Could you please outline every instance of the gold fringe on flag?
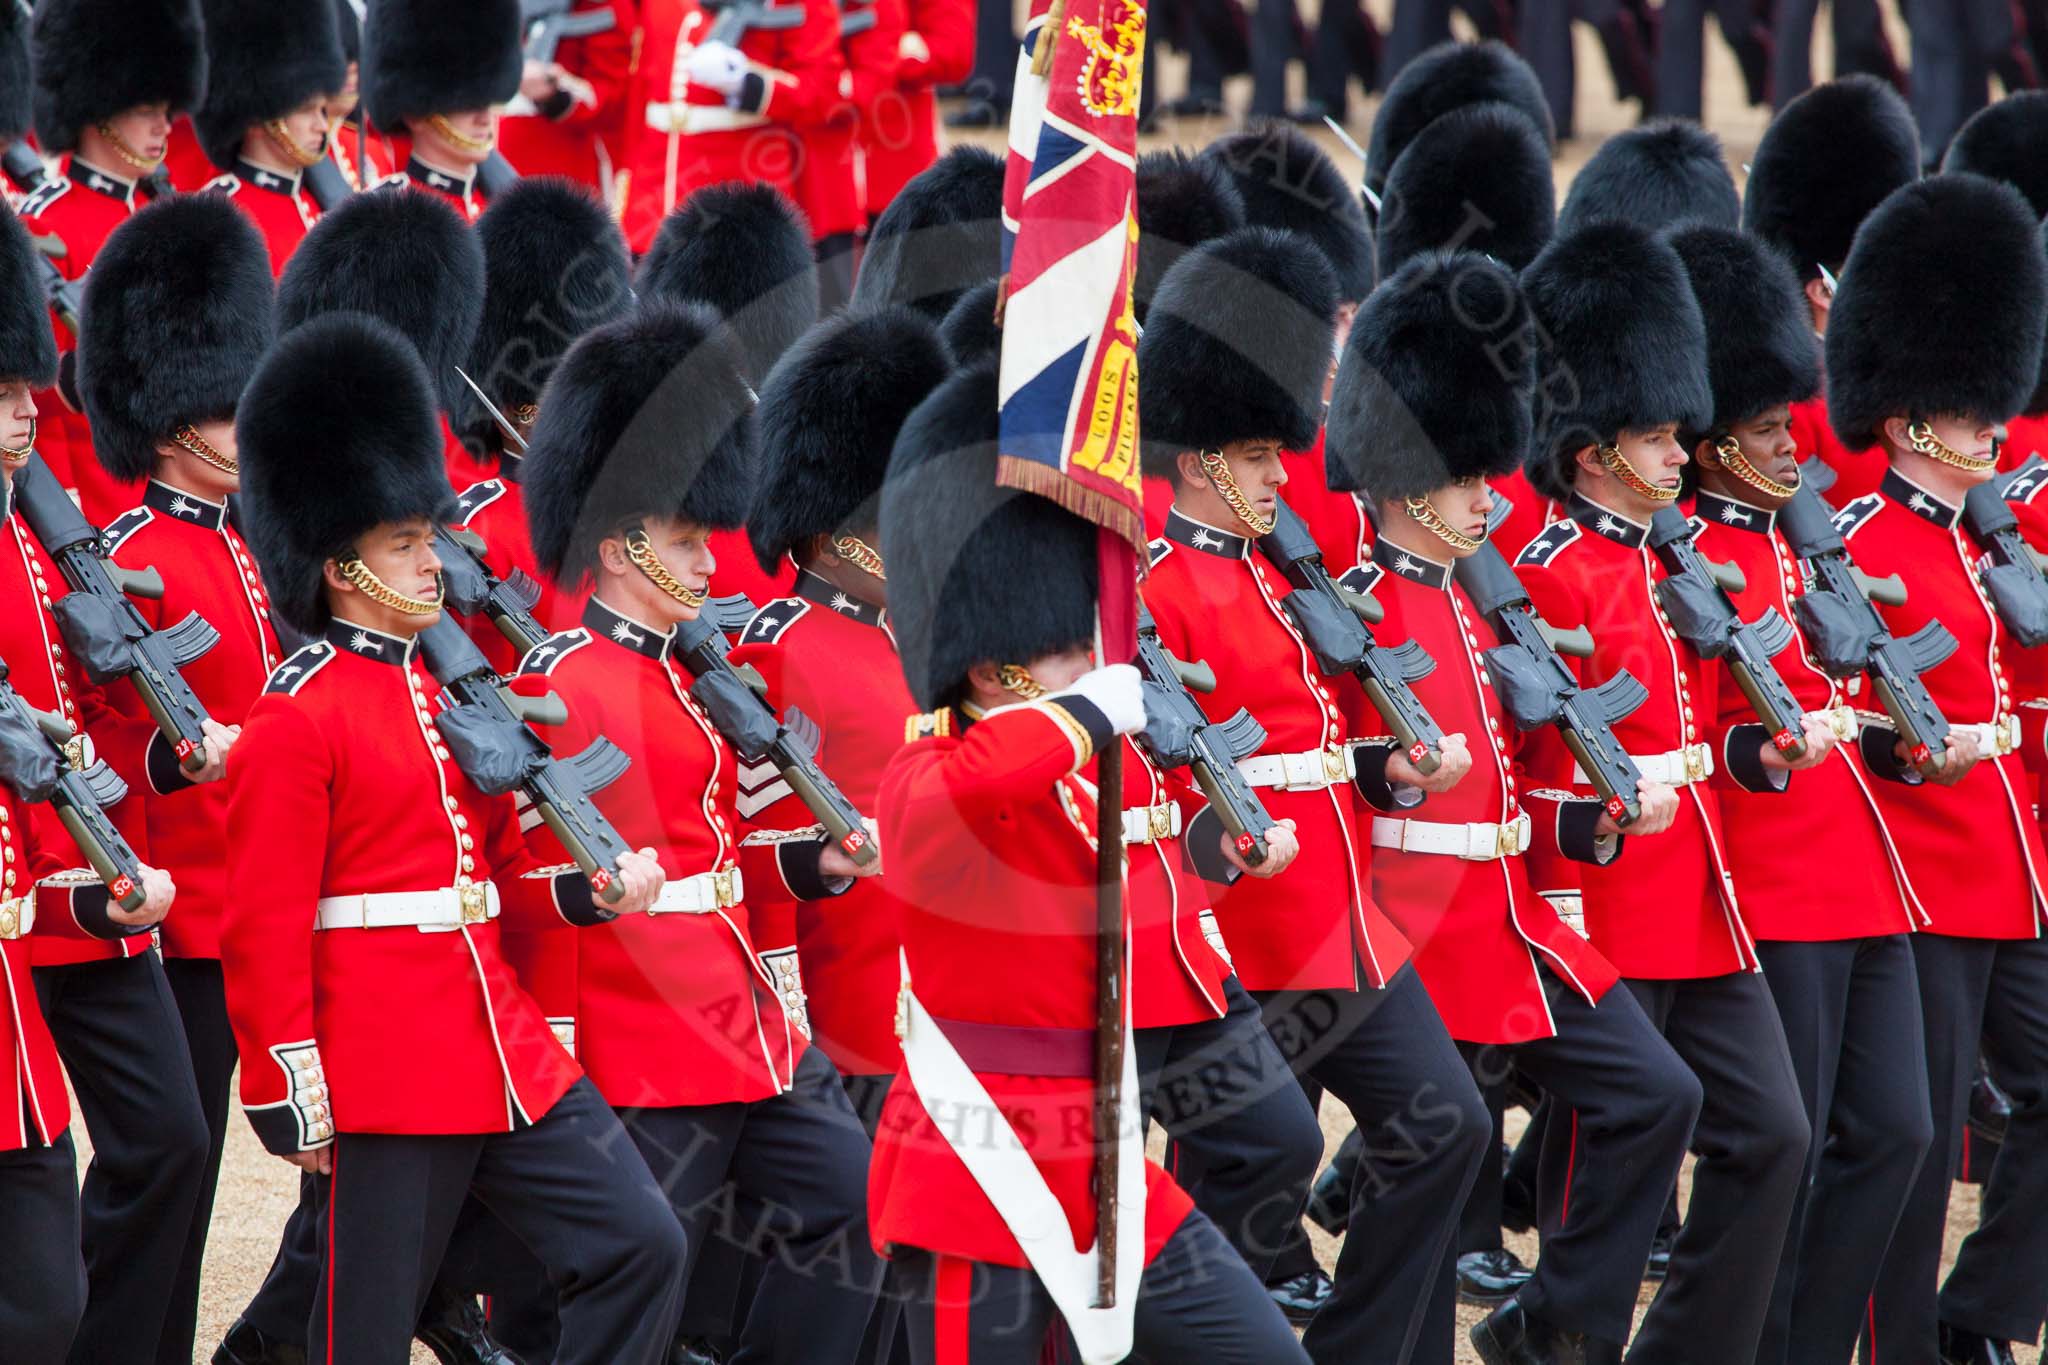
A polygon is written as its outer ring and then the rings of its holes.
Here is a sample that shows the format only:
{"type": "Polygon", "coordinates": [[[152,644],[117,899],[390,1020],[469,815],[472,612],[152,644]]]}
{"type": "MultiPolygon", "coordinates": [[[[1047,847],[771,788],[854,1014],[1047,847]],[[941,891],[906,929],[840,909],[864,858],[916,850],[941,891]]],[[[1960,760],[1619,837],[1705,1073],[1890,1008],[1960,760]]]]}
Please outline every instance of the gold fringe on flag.
{"type": "MultiPolygon", "coordinates": [[[[1086,488],[1059,470],[1024,457],[999,454],[996,484],[1050,499],[1069,512],[1120,536],[1142,552],[1147,544],[1142,512],[1107,492],[1086,488]]],[[[1142,569],[1148,558],[1141,552],[1137,558],[1142,569]]]]}

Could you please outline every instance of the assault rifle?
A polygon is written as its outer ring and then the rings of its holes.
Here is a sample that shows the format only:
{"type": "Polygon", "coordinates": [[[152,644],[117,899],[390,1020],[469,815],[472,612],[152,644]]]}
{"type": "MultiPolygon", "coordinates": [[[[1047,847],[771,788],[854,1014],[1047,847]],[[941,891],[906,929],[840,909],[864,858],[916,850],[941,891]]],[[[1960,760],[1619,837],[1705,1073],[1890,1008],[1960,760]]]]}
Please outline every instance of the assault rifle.
{"type": "Polygon", "coordinates": [[[340,167],[330,154],[323,152],[319,160],[303,170],[303,185],[323,213],[330,211],[351,197],[354,191],[340,167]]]}
{"type": "Polygon", "coordinates": [[[1677,507],[1666,505],[1653,514],[1646,540],[1667,574],[1653,589],[1673,631],[1704,659],[1723,659],[1779,753],[1795,760],[1805,755],[1801,708],[1771,661],[1794,639],[1791,625],[1773,608],[1749,623],[1742,623],[1728,592],[1742,590],[1745,581],[1734,565],[1709,565],[1694,543],[1694,527],[1677,507]]]}
{"type": "Polygon", "coordinates": [[[607,902],[621,900],[625,889],[618,879],[619,857],[632,850],[591,800],[591,795],[616,781],[631,763],[627,754],[601,736],[572,758],[556,758],[530,724],[560,724],[567,716],[559,697],[528,698],[504,691],[489,662],[452,616],[445,614],[418,637],[425,663],[454,703],[435,722],[447,747],[464,774],[487,795],[524,794],[592,885],[607,902]]]}
{"type": "Polygon", "coordinates": [[[165,589],[156,570],[128,571],[103,556],[101,532],[89,524],[39,456],[33,456],[14,479],[15,500],[22,516],[72,589],[51,608],[66,642],[94,683],[104,685],[126,677],[134,686],[150,716],[186,771],[197,771],[205,766],[203,725],[209,717],[203,705],[179,671],[219,643],[219,633],[195,611],[166,631],[152,629],[126,594],[159,600],[165,589]]]}
{"type": "Polygon", "coordinates": [[[540,584],[515,566],[509,578],[500,578],[485,561],[487,546],[482,537],[463,527],[436,526],[434,541],[435,554],[441,563],[445,606],[464,618],[484,615],[502,632],[522,657],[550,635],[531,613],[541,594],[540,584]]]}
{"type": "Polygon", "coordinates": [[[1391,648],[1378,645],[1362,617],[1360,603],[1371,601],[1337,587],[1324,565],[1320,551],[1302,518],[1282,501],[1278,501],[1273,529],[1258,541],[1260,550],[1285,576],[1295,589],[1280,604],[1316,656],[1319,666],[1326,675],[1349,673],[1356,677],[1411,763],[1424,775],[1436,772],[1441,763],[1442,732],[1409,686],[1432,672],[1436,662],[1413,640],[1391,648]]]}
{"type": "Polygon", "coordinates": [[[572,13],[575,0],[521,0],[520,9],[525,61],[544,64],[554,61],[561,41],[565,39],[587,37],[610,31],[616,26],[616,15],[609,7],[580,13],[572,13]]]}
{"type": "Polygon", "coordinates": [[[0,168],[20,193],[27,195],[39,190],[47,181],[47,171],[41,158],[27,142],[17,139],[9,143],[0,157],[0,168]]]}
{"type": "Polygon", "coordinates": [[[106,808],[121,801],[129,790],[121,778],[99,759],[81,770],[73,765],[66,747],[75,740],[65,719],[31,708],[7,680],[7,663],[0,659],[0,777],[25,803],[50,803],[77,846],[123,910],[136,911],[145,901],[140,860],[106,815],[106,808]]]}
{"type": "Polygon", "coordinates": [[[1266,740],[1264,728],[1242,707],[1225,722],[1212,722],[1193,698],[1193,691],[1212,692],[1216,685],[1215,673],[1205,663],[1179,661],[1160,642],[1156,622],[1147,608],[1140,606],[1137,627],[1138,665],[1144,676],[1147,723],[1137,739],[1163,769],[1187,767],[1202,789],[1240,856],[1249,866],[1260,866],[1269,854],[1263,834],[1276,824],[1238,769],[1239,761],[1256,753],[1266,740]]]}
{"type": "Polygon", "coordinates": [[[758,0],[730,0],[722,5],[708,6],[716,16],[703,42],[721,42],[736,48],[747,33],[755,31],[786,31],[801,27],[806,18],[806,8],[800,3],[773,4],[758,0]]]}
{"type": "Polygon", "coordinates": [[[67,279],[55,263],[55,256],[68,254],[62,242],[54,236],[32,238],[36,251],[36,260],[45,295],[46,301],[75,339],[82,334],[81,320],[83,311],[83,281],[67,279]]]}
{"type": "Polygon", "coordinates": [[[1845,679],[1868,673],[1876,697],[1905,747],[1910,761],[1924,776],[1933,777],[1945,764],[1948,723],[1928,692],[1921,675],[1952,655],[1959,643],[1939,621],[1931,621],[1903,641],[1895,637],[1873,603],[1903,604],[1906,592],[1897,577],[1873,581],[1857,569],[1817,492],[1802,485],[1790,501],[1778,510],[1776,524],[1794,554],[1806,563],[1815,585],[1791,605],[1813,661],[1832,678],[1845,679]]]}
{"type": "Polygon", "coordinates": [[[2019,532],[2016,516],[2004,497],[2005,479],[1995,478],[1972,488],[1964,498],[1961,522],[1989,561],[1980,580],[2002,623],[2020,645],[2031,648],[2048,642],[2048,585],[2038,560],[2019,532]]]}

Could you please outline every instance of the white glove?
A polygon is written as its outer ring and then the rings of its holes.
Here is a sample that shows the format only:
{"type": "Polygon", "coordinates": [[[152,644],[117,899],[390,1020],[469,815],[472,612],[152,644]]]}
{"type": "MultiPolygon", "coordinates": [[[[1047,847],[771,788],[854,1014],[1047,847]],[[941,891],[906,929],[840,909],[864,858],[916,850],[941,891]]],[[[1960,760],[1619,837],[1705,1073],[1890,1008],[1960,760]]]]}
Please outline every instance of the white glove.
{"type": "Polygon", "coordinates": [[[688,59],[687,72],[690,81],[729,97],[738,93],[747,70],[746,59],[737,49],[723,42],[709,42],[695,48],[688,59]]]}
{"type": "Polygon", "coordinates": [[[1117,735],[1128,735],[1142,730],[1146,722],[1141,673],[1130,664],[1118,664],[1095,669],[1079,677],[1066,691],[1089,702],[1102,712],[1117,735]]]}

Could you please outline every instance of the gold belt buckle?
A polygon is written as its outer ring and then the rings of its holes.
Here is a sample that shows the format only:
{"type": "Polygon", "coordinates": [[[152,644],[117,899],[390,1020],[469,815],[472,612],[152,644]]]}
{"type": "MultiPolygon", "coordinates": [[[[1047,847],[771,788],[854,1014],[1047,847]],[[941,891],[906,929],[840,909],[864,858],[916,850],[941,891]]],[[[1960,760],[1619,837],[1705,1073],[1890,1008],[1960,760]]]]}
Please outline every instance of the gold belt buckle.
{"type": "Polygon", "coordinates": [[[1152,842],[1158,842],[1171,836],[1172,832],[1171,828],[1173,807],[1163,803],[1148,808],[1149,830],[1152,842]]]}
{"type": "Polygon", "coordinates": [[[1322,759],[1325,777],[1328,784],[1332,786],[1340,785],[1348,780],[1346,757],[1347,751],[1343,746],[1333,745],[1322,750],[1322,759]]]}
{"type": "Polygon", "coordinates": [[[1704,752],[1698,745],[1687,745],[1682,749],[1687,784],[1699,782],[1706,777],[1704,752]]]}
{"type": "Polygon", "coordinates": [[[730,908],[737,903],[734,884],[734,872],[730,869],[721,869],[711,873],[714,896],[714,903],[719,908],[730,908]]]}
{"type": "Polygon", "coordinates": [[[1995,732],[1994,741],[1997,753],[2003,755],[2013,752],[2019,747],[2014,735],[2016,717],[2008,714],[1999,717],[1995,723],[1995,732]]]}
{"type": "Polygon", "coordinates": [[[484,922],[488,917],[488,895],[486,886],[472,883],[457,888],[462,924],[474,924],[484,922]]]}
{"type": "Polygon", "coordinates": [[[1496,846],[1496,857],[1503,858],[1517,856],[1521,850],[1521,828],[1519,820],[1501,823],[1498,827],[1496,846]]]}
{"type": "Polygon", "coordinates": [[[1844,741],[1856,738],[1858,728],[1854,709],[1847,705],[1837,705],[1829,710],[1829,723],[1837,739],[1844,741]]]}
{"type": "Polygon", "coordinates": [[[20,937],[22,930],[22,911],[26,900],[22,898],[0,900],[0,940],[13,940],[20,937]]]}

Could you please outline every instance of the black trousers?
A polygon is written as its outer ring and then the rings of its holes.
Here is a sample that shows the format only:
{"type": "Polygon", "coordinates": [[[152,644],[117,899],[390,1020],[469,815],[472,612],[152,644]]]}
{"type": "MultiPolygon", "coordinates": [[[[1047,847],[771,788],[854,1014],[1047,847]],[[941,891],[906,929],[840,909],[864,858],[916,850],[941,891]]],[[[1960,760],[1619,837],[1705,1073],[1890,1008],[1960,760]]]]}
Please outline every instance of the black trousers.
{"type": "Polygon", "coordinates": [[[1263,1276],[1298,1222],[1322,1152],[1322,1135],[1314,1110],[1264,1026],[1260,1007],[1232,976],[1223,984],[1228,1012],[1221,1018],[1134,1033],[1143,1110],[1167,1132],[1172,1143],[1174,1172],[1197,1205],[1257,1275],[1263,1276]]]}
{"type": "Polygon", "coordinates": [[[94,1151],[80,1195],[80,1240],[89,1286],[85,1313],[70,1358],[83,1364],[155,1360],[167,1320],[209,1148],[207,1130],[179,1016],[158,954],[146,952],[124,959],[35,968],[32,973],[43,1012],[75,1092],[94,1151]]]}
{"type": "Polygon", "coordinates": [[[1971,940],[1921,932],[1912,940],[1924,1022],[1932,1131],[1928,1154],[1905,1204],[1873,1298],[1872,1320],[1877,1362],[1934,1358],[1937,1319],[1994,1339],[2032,1342],[2041,1330],[2048,1291],[2048,1097],[2048,940],[1971,940]],[[1936,1296],[1949,1194],[1958,1162],[1958,1143],[1980,1046],[1995,1076],[2008,1088],[2014,1107],[2007,1134],[1983,1190],[1983,1221],[1962,1244],[1954,1268],[1936,1296]]]}
{"type": "Polygon", "coordinates": [[[13,1365],[61,1365],[66,1359],[85,1308],[87,1280],[79,1251],[79,1208],[75,1149],[67,1130],[51,1146],[36,1145],[0,1153],[0,1225],[5,1237],[4,1272],[0,1272],[0,1353],[13,1365]]]}
{"type": "Polygon", "coordinates": [[[1903,8],[1911,31],[1909,101],[1919,128],[1922,160],[1931,167],[1939,163],[1951,139],[1969,117],[1988,103],[1991,69],[2012,45],[2015,35],[2011,0],[1904,0],[1903,8]]]}
{"type": "MultiPolygon", "coordinates": [[[[1744,972],[1702,979],[1625,981],[1645,1012],[1699,1080],[1703,1098],[1692,1141],[1695,1164],[1688,1215],[1673,1247],[1670,1270],[1627,1356],[1632,1365],[1750,1361],[1756,1353],[1797,1190],[1804,1177],[1811,1133],[1780,1018],[1761,974],[1744,972]]],[[[1571,1107],[1559,1101],[1542,1151],[1546,1167],[1569,1159],[1571,1107]]],[[[1670,1194],[1668,1182],[1642,1194],[1652,1225],[1670,1194]]]]}
{"type": "MultiPolygon", "coordinates": [[[[1197,1210],[1171,1235],[1141,1278],[1136,1309],[1135,1349],[1129,1361],[1169,1365],[1304,1365],[1310,1359],[1281,1314],[1214,1225],[1197,1210]]],[[[1055,1330],[1056,1309],[1034,1273],[1026,1269],[940,1258],[908,1249],[898,1255],[903,1280],[914,1292],[905,1312],[913,1361],[926,1365],[1039,1365],[1048,1333],[1055,1330]]]]}
{"type": "Polygon", "coordinates": [[[991,105],[1006,113],[1012,101],[1020,40],[1014,26],[1013,10],[1010,0],[976,0],[976,42],[974,62],[964,91],[972,102],[991,105]]]}
{"type": "Polygon", "coordinates": [[[1264,0],[1251,16],[1249,43],[1254,86],[1249,113],[1255,117],[1279,117],[1287,112],[1287,70],[1299,51],[1299,18],[1294,0],[1264,0]]]}
{"type": "MultiPolygon", "coordinates": [[[[1553,1111],[1563,1114],[1558,1150],[1552,1153],[1548,1137],[1536,1185],[1542,1254],[1519,1298],[1529,1313],[1557,1327],[1614,1343],[1627,1341],[1644,1265],[1663,1209],[1702,1109],[1702,1086],[1627,989],[1612,989],[1594,1006],[1544,967],[1539,974],[1557,1034],[1508,1047],[1461,1045],[1480,1079],[1500,1085],[1516,1067],[1556,1100],[1553,1111]]],[[[1496,1143],[1489,1148],[1490,1164],[1499,1167],[1496,1143]]]]}
{"type": "Polygon", "coordinates": [[[201,1273],[231,1106],[237,1049],[226,1010],[220,961],[212,959],[165,958],[163,969],[178,1010],[209,1139],[208,1148],[156,1358],[158,1365],[189,1365],[193,1353],[201,1273]]]}
{"type": "MultiPolygon", "coordinates": [[[[1882,26],[1882,16],[1877,0],[1832,0],[1830,7],[1835,77],[1864,73],[1890,80],[1897,76],[1896,61],[1882,26]]],[[[1773,10],[1772,101],[1779,108],[1812,86],[1811,39],[1821,0],[1775,0],[1773,10]]]]}
{"type": "Polygon", "coordinates": [[[1592,25],[1599,35],[1622,99],[1643,98],[1647,103],[1654,94],[1649,35],[1642,30],[1633,8],[1617,0],[1524,0],[1516,6],[1517,49],[1538,74],[1559,139],[1574,135],[1575,59],[1571,26],[1575,19],[1592,25]]]}
{"type": "Polygon", "coordinates": [[[1904,934],[1837,942],[1764,942],[1757,945],[1768,985],[1777,1004],[1813,1134],[1806,1179],[1798,1189],[1756,1365],[1849,1365],[1901,1209],[1933,1137],[1930,1119],[1919,992],[1911,945],[1904,934]]]}
{"type": "Polygon", "coordinates": [[[1455,1236],[1464,1200],[1491,1145],[1491,1120],[1466,1067],[1413,969],[1403,968],[1384,990],[1258,993],[1268,1031],[1292,1068],[1342,1100],[1365,1135],[1365,1153],[1352,1189],[1352,1219],[1336,1265],[1332,1295],[1307,1329],[1302,1342],[1317,1365],[1347,1365],[1366,1360],[1401,1365],[1449,1365],[1455,1326],[1455,1236]]]}

